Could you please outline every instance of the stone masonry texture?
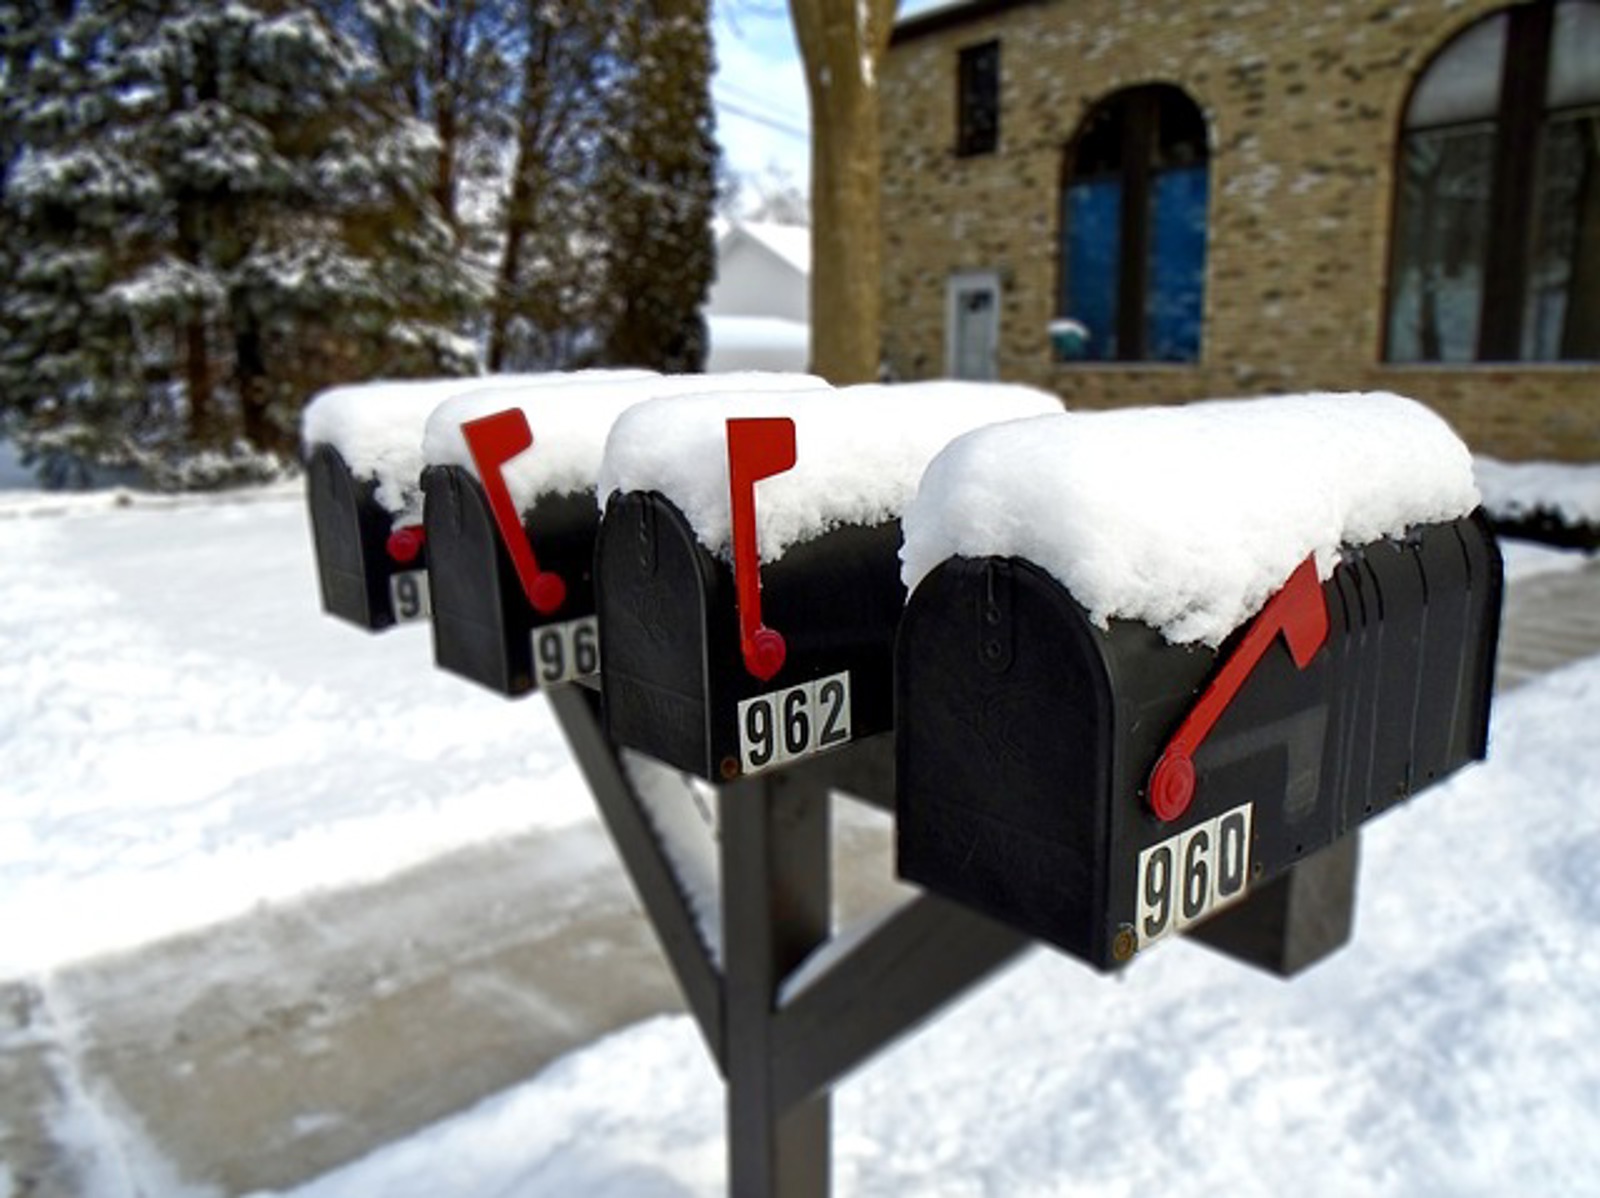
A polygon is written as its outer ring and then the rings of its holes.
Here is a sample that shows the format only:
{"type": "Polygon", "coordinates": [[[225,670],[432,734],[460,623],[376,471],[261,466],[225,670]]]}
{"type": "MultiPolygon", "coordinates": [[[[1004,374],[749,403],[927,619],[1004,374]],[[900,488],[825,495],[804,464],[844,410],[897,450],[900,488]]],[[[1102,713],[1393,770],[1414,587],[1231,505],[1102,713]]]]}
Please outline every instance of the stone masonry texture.
{"type": "Polygon", "coordinates": [[[995,270],[1001,281],[999,375],[1056,391],[1072,407],[1100,407],[1294,391],[1392,390],[1428,402],[1478,451],[1509,459],[1600,460],[1600,363],[1391,366],[1382,358],[1396,147],[1414,79],[1453,36],[1502,4],[1479,0],[1325,3],[1253,0],[992,0],[901,28],[882,73],[885,362],[901,378],[927,378],[945,372],[946,280],[957,271],[995,270]],[[1059,290],[1060,187],[1065,150],[1089,109],[1120,89],[1151,83],[1177,84],[1208,119],[1211,192],[1202,356],[1196,365],[1056,363],[1046,334],[1059,290]],[[998,38],[1001,85],[999,151],[970,157],[956,156],[956,70],[960,48],[998,38]]]}

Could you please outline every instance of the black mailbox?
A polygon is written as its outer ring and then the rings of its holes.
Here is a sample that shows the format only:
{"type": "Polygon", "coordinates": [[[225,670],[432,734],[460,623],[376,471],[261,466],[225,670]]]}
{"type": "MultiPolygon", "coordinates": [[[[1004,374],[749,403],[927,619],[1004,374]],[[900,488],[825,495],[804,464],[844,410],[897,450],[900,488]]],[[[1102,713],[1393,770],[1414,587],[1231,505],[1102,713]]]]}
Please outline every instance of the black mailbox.
{"type": "Polygon", "coordinates": [[[427,557],[421,525],[395,526],[395,515],[376,501],[377,480],[357,478],[339,451],[329,444],[313,446],[307,466],[309,506],[323,606],[329,614],[369,630],[380,630],[404,621],[426,618],[429,613],[427,557]]]}
{"type": "Polygon", "coordinates": [[[511,536],[537,547],[538,577],[559,579],[560,596],[552,596],[546,612],[534,607],[483,485],[466,468],[434,465],[424,471],[425,525],[431,552],[435,659],[437,666],[508,696],[518,696],[544,685],[590,675],[598,670],[598,640],[595,623],[592,565],[599,514],[592,491],[541,497],[531,508],[514,516],[511,536]]]}
{"type": "Polygon", "coordinates": [[[596,553],[600,617],[606,648],[601,671],[606,723],[612,739],[707,780],[720,781],[779,765],[892,727],[892,642],[906,597],[898,570],[899,522],[840,527],[796,547],[761,571],[762,620],[786,640],[782,666],[765,678],[751,672],[742,651],[738,588],[730,563],[708,552],[675,505],[657,493],[614,494],[607,503],[596,553]]]}
{"type": "Polygon", "coordinates": [[[1144,623],[1114,620],[1102,629],[1049,573],[1017,557],[951,557],[925,576],[910,599],[897,646],[898,855],[903,876],[1037,936],[1102,969],[1119,966],[1143,947],[1206,920],[1347,835],[1363,821],[1484,755],[1502,584],[1499,552],[1482,512],[1345,551],[1329,579],[1320,583],[1309,559],[1251,623],[1215,650],[1171,644],[1144,623]]]}
{"type": "MultiPolygon", "coordinates": [[[[674,455],[688,451],[721,488],[716,506],[728,543],[713,553],[676,498],[648,485],[610,487],[596,552],[596,582],[604,650],[601,670],[606,724],[612,740],[714,782],[775,768],[893,727],[893,641],[906,597],[899,570],[900,524],[895,504],[912,495],[922,467],[950,438],[987,422],[1060,410],[1054,397],[1023,387],[924,384],[801,394],[760,408],[794,415],[748,416],[757,407],[744,402],[635,409],[626,419],[648,430],[633,441],[666,442],[674,455]],[[780,476],[814,498],[881,485],[897,499],[844,503],[765,563],[757,563],[757,482],[780,476]],[[681,420],[702,430],[699,440],[678,441],[681,420]],[[719,454],[728,464],[726,476],[715,469],[719,454]]],[[[691,487],[702,506],[712,507],[703,488],[691,487]]]]}
{"type": "Polygon", "coordinates": [[[432,612],[436,665],[512,698],[544,686],[596,675],[601,661],[593,573],[600,516],[594,485],[606,437],[617,416],[633,405],[662,395],[791,389],[820,386],[820,380],[801,375],[658,376],[639,372],[572,373],[557,385],[515,395],[486,390],[440,405],[429,418],[425,435],[424,510],[433,581],[432,612]],[[516,463],[527,466],[522,487],[511,485],[516,463]]]}

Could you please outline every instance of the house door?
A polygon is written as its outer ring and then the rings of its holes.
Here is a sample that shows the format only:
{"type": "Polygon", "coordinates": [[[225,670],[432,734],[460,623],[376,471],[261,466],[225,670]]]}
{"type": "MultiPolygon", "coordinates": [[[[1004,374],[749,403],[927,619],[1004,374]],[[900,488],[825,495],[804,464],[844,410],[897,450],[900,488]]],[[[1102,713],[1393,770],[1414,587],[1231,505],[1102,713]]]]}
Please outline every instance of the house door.
{"type": "Polygon", "coordinates": [[[947,289],[947,375],[957,379],[990,380],[997,378],[1000,291],[998,276],[993,272],[964,272],[951,276],[947,289]]]}

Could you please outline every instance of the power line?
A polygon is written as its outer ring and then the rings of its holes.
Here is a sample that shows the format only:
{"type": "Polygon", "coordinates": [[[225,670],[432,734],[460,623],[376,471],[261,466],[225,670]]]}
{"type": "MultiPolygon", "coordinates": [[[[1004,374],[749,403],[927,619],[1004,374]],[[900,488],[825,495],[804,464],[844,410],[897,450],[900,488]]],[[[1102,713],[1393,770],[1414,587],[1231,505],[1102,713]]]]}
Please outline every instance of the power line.
{"type": "Polygon", "coordinates": [[[810,138],[808,131],[775,117],[759,113],[720,96],[715,98],[719,107],[734,115],[780,132],[804,142],[809,142],[810,138]]]}

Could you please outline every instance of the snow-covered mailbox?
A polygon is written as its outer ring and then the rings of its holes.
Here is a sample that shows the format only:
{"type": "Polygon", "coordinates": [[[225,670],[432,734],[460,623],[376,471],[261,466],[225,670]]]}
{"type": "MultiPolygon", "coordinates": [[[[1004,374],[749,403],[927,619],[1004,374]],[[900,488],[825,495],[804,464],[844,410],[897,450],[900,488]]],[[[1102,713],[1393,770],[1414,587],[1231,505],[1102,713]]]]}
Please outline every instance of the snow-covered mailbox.
{"type": "Polygon", "coordinates": [[[900,515],[929,459],[954,437],[986,423],[1061,410],[1057,398],[1028,388],[955,382],[822,390],[780,396],[692,397],[640,405],[619,419],[607,443],[599,483],[605,510],[596,553],[606,727],[614,741],[713,782],[759,772],[889,729],[892,724],[892,644],[905,599],[899,573],[900,515]]]}
{"type": "Polygon", "coordinates": [[[1395,803],[1484,754],[1502,582],[1499,553],[1478,504],[1467,449],[1424,407],[1390,395],[1329,395],[1058,416],[977,432],[953,444],[932,464],[904,521],[908,603],[897,651],[897,832],[900,873],[1105,969],[1244,900],[1395,803]]]}
{"type": "Polygon", "coordinates": [[[723,391],[745,394],[819,387],[822,381],[806,374],[753,374],[602,377],[576,373],[560,383],[531,390],[482,390],[450,399],[429,413],[422,442],[425,523],[433,576],[432,614],[436,665],[510,697],[597,672],[600,658],[593,579],[594,543],[600,519],[594,488],[607,435],[620,413],[641,402],[664,396],[723,391]]]}
{"type": "MultiPolygon", "coordinates": [[[[323,605],[327,613],[373,631],[430,616],[428,555],[422,517],[423,436],[428,417],[442,401],[488,388],[501,392],[548,386],[575,376],[547,373],[541,374],[373,382],[330,388],[308,402],[302,418],[302,438],[307,458],[308,497],[323,605]]],[[[613,371],[591,377],[648,377],[645,371],[613,371]]]]}
{"type": "Polygon", "coordinates": [[[473,382],[468,378],[354,385],[332,388],[313,397],[303,413],[302,432],[307,460],[307,491],[323,606],[329,614],[373,631],[428,615],[426,560],[421,533],[420,455],[423,424],[434,405],[473,382]]]}

